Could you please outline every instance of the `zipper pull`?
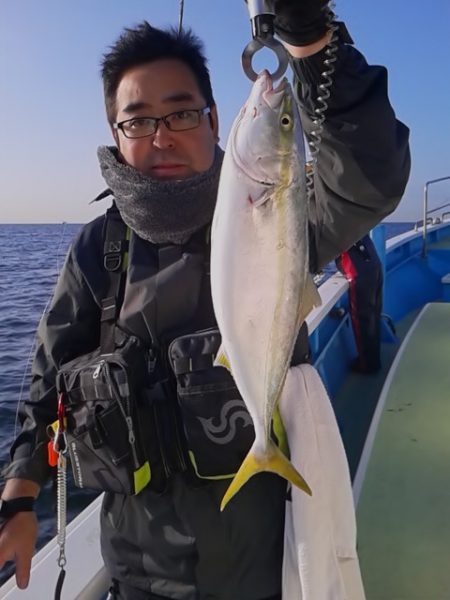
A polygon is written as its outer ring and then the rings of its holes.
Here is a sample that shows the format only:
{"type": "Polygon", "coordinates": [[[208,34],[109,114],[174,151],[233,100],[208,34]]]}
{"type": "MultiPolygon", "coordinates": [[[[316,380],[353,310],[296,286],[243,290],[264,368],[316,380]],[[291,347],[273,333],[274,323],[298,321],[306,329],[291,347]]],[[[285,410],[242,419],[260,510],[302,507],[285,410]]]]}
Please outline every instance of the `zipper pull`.
{"type": "Polygon", "coordinates": [[[105,362],[103,359],[97,366],[94,371],[93,374],[93,379],[97,379],[99,376],[103,366],[105,362]]]}
{"type": "Polygon", "coordinates": [[[128,438],[130,445],[131,449],[132,457],[134,464],[135,469],[139,469],[140,465],[137,454],[136,447],[136,440],[133,428],[133,422],[130,416],[126,417],[126,421],[128,428],[128,438]]]}
{"type": "Polygon", "coordinates": [[[135,442],[135,436],[133,428],[133,422],[131,417],[126,417],[126,421],[128,428],[128,433],[129,431],[128,437],[129,443],[133,445],[135,442]]]}

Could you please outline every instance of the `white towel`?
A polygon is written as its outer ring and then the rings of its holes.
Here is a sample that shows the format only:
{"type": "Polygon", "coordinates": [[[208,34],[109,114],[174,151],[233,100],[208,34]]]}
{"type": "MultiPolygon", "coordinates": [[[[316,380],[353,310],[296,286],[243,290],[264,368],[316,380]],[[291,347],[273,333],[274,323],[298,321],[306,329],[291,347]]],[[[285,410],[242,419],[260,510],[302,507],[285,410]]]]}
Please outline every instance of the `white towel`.
{"type": "Polygon", "coordinates": [[[356,528],[355,515],[349,470],[345,452],[331,403],[317,371],[311,365],[300,365],[289,369],[280,404],[281,416],[286,429],[291,455],[291,462],[304,477],[312,490],[312,498],[296,487],[292,487],[292,501],[286,502],[286,517],[283,574],[283,600],[365,600],[356,549],[356,528]]]}

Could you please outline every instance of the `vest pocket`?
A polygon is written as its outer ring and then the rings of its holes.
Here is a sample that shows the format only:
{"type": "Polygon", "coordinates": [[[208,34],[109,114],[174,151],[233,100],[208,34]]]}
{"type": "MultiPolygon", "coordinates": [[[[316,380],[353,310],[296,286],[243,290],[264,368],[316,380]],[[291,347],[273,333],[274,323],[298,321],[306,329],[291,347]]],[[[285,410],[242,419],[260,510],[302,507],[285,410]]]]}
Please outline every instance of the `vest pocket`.
{"type": "Polygon", "coordinates": [[[57,389],[64,407],[67,420],[66,435],[75,483],[79,487],[132,495],[137,494],[149,484],[158,491],[163,485],[162,470],[154,422],[153,408],[147,396],[148,388],[148,359],[146,350],[137,338],[130,336],[125,338],[112,354],[100,354],[99,349],[89,354],[77,358],[61,367],[57,376],[57,389]],[[150,452],[148,437],[154,442],[150,452]]]}
{"type": "Polygon", "coordinates": [[[221,337],[217,327],[176,338],[169,346],[169,361],[177,381],[177,396],[182,418],[188,456],[191,465],[197,477],[204,479],[223,479],[233,477],[242,463],[254,440],[254,430],[252,420],[231,375],[225,368],[212,365],[221,343],[221,337]]]}

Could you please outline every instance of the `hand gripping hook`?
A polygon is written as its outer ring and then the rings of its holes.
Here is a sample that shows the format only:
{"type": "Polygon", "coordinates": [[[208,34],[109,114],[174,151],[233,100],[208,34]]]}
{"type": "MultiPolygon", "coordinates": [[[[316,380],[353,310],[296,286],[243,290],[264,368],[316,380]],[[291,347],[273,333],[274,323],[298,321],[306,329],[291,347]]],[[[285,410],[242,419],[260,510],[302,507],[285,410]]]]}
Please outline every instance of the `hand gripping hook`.
{"type": "Polygon", "coordinates": [[[255,81],[259,75],[253,70],[252,61],[254,54],[264,47],[267,47],[274,51],[278,59],[278,69],[269,75],[275,80],[281,78],[284,74],[289,63],[288,54],[282,43],[274,38],[274,21],[275,15],[274,4],[274,0],[246,0],[252,26],[252,34],[253,38],[245,48],[243,52],[241,60],[243,69],[248,78],[255,81]]]}

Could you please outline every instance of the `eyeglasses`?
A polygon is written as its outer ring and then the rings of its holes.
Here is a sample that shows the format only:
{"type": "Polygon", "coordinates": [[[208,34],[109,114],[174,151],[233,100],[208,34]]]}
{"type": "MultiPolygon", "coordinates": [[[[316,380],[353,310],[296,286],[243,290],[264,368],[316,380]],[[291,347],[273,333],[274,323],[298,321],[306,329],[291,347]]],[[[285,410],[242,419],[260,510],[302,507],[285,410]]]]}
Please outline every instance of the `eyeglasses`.
{"type": "Polygon", "coordinates": [[[171,131],[185,131],[198,127],[202,116],[211,113],[211,107],[206,107],[202,109],[192,109],[177,111],[161,117],[137,117],[112,124],[113,129],[122,131],[125,137],[132,139],[141,138],[155,134],[161,121],[164,122],[165,126],[171,131]]]}

